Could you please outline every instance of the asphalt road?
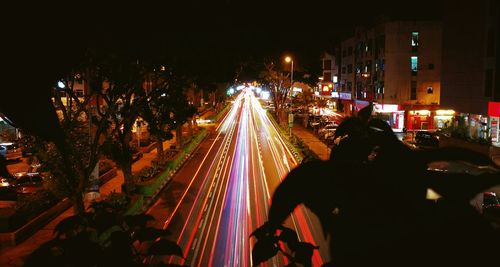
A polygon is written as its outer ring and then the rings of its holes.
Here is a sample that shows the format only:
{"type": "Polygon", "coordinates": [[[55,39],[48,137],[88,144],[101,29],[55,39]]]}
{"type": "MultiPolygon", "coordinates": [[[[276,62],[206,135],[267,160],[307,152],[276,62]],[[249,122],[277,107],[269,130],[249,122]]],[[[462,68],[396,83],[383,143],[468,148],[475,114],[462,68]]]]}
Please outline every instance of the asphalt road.
{"type": "MultiPolygon", "coordinates": [[[[280,134],[268,118],[252,92],[243,92],[235,100],[233,106],[221,123],[212,129],[209,135],[161,194],[160,198],[148,212],[156,218],[160,227],[168,229],[172,232],[171,240],[176,241],[183,249],[186,260],[175,257],[164,259],[173,263],[184,264],[191,266],[252,266],[251,256],[254,239],[249,237],[250,233],[266,221],[272,194],[280,182],[297,163],[286,146],[280,134]]],[[[321,246],[313,255],[313,266],[319,266],[328,259],[328,246],[323,238],[319,223],[313,214],[303,207],[298,207],[286,222],[287,226],[296,230],[300,239],[321,246]]],[[[280,254],[267,262],[264,266],[284,266],[288,261],[280,254]]]]}

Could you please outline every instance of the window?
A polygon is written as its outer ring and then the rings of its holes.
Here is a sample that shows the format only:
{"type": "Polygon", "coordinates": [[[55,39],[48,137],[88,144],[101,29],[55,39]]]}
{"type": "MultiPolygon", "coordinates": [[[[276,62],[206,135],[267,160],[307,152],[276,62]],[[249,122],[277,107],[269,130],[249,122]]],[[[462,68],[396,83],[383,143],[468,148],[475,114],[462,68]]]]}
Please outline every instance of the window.
{"type": "Polygon", "coordinates": [[[433,88],[434,87],[431,86],[427,87],[427,94],[433,94],[433,88]]]}
{"type": "Polygon", "coordinates": [[[484,83],[485,91],[485,97],[490,97],[492,96],[493,82],[493,70],[491,69],[487,69],[485,73],[485,79],[484,83]]]}
{"type": "Polygon", "coordinates": [[[323,69],[332,69],[332,61],[330,60],[324,60],[323,63],[324,63],[323,65],[323,69]]]}
{"type": "Polygon", "coordinates": [[[345,57],[347,56],[347,51],[344,49],[342,52],[342,56],[345,57]]]}
{"type": "Polygon", "coordinates": [[[75,92],[76,96],[79,97],[84,97],[84,90],[82,89],[76,89],[75,92]]]}
{"type": "Polygon", "coordinates": [[[433,70],[434,69],[434,65],[435,64],[432,63],[428,64],[428,68],[429,70],[433,70]]]}
{"type": "Polygon", "coordinates": [[[353,48],[352,47],[348,47],[348,56],[351,56],[353,51],[353,48]]]}
{"type": "Polygon", "coordinates": [[[415,81],[411,81],[410,99],[411,100],[416,100],[417,98],[417,82],[415,81]]]}
{"type": "Polygon", "coordinates": [[[417,56],[413,56],[410,58],[411,64],[411,69],[412,73],[416,74],[416,73],[418,69],[418,58],[417,56]]]}
{"type": "Polygon", "coordinates": [[[345,74],[346,72],[346,67],[342,67],[342,74],[345,74]]]}
{"type": "Polygon", "coordinates": [[[411,44],[412,52],[416,52],[418,51],[419,39],[418,41],[419,37],[419,33],[417,32],[412,32],[411,37],[411,44]]]}
{"type": "Polygon", "coordinates": [[[350,73],[352,73],[352,64],[348,64],[347,68],[347,72],[350,73]]]}
{"type": "Polygon", "coordinates": [[[372,61],[370,60],[366,62],[365,68],[364,72],[366,73],[371,72],[372,68],[372,61]]]}
{"type": "Polygon", "coordinates": [[[356,66],[356,70],[355,70],[357,74],[361,73],[362,65],[362,63],[357,63],[356,66]]]}
{"type": "Polygon", "coordinates": [[[411,35],[411,46],[414,47],[418,47],[419,32],[412,32],[411,35]]]}
{"type": "Polygon", "coordinates": [[[347,87],[348,91],[352,91],[352,82],[347,82],[347,87]]]}

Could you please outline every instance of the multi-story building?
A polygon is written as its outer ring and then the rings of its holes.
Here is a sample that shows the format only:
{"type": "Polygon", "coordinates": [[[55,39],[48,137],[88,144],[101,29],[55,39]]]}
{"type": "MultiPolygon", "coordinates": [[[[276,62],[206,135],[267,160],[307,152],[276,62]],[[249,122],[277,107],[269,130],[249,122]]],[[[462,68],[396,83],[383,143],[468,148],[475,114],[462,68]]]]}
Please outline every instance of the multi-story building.
{"type": "Polygon", "coordinates": [[[352,111],[354,110],[354,104],[355,95],[353,90],[354,88],[353,83],[354,85],[354,55],[353,50],[354,52],[355,41],[354,37],[345,39],[341,42],[340,49],[340,72],[339,97],[338,95],[339,101],[340,111],[342,111],[347,115],[352,115],[352,111]]]}
{"type": "Polygon", "coordinates": [[[424,129],[432,129],[436,127],[434,120],[439,111],[441,56],[441,23],[436,21],[384,21],[370,28],[357,28],[353,36],[341,42],[341,52],[340,91],[345,93],[339,96],[344,106],[344,110],[347,115],[358,111],[371,102],[375,102],[375,110],[379,117],[387,121],[395,131],[402,131],[404,127],[415,130],[424,129]]]}
{"type": "Polygon", "coordinates": [[[441,102],[443,106],[453,107],[458,113],[456,124],[461,123],[468,128],[468,136],[474,138],[487,138],[489,129],[493,144],[498,144],[498,128],[500,113],[500,74],[498,70],[499,63],[499,47],[500,41],[499,34],[500,30],[499,21],[499,4],[497,0],[459,1],[445,1],[446,8],[443,17],[443,39],[442,84],[441,102]]]}

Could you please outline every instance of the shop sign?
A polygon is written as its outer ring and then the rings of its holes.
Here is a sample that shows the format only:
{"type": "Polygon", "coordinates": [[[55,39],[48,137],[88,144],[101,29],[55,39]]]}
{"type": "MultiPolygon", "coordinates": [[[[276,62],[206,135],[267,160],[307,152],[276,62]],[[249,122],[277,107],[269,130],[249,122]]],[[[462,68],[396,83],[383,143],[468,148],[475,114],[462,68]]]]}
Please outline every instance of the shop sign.
{"type": "Polygon", "coordinates": [[[339,95],[340,99],[351,100],[351,93],[349,92],[340,92],[339,95]]]}
{"type": "Polygon", "coordinates": [[[499,118],[497,117],[492,117],[491,120],[491,138],[492,142],[498,142],[498,127],[499,129],[498,122],[499,118]]]}
{"type": "Polygon", "coordinates": [[[358,111],[365,107],[369,105],[369,102],[368,101],[356,100],[355,105],[356,110],[358,111]]]}
{"type": "Polygon", "coordinates": [[[387,112],[397,112],[399,106],[396,104],[376,104],[374,105],[375,109],[375,112],[380,112],[378,113],[387,112]]]}
{"type": "Polygon", "coordinates": [[[500,102],[488,102],[488,115],[491,116],[496,117],[500,117],[500,102]]]}

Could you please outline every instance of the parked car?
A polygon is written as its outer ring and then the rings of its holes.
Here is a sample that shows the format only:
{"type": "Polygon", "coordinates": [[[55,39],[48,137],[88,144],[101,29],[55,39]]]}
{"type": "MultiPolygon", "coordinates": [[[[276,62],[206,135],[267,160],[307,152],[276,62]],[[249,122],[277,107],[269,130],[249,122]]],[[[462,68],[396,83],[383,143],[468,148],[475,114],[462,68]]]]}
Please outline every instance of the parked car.
{"type": "Polygon", "coordinates": [[[338,126],[336,123],[332,123],[328,124],[324,127],[319,130],[318,132],[320,135],[321,136],[325,135],[327,132],[330,133],[334,133],[336,130],[338,126]]]}
{"type": "Polygon", "coordinates": [[[424,131],[418,131],[415,136],[415,142],[418,146],[437,147],[439,146],[439,136],[438,134],[434,132],[424,131]]]}
{"type": "Polygon", "coordinates": [[[12,178],[0,177],[0,187],[11,187],[12,185],[14,180],[12,178]]]}
{"type": "Polygon", "coordinates": [[[7,160],[17,160],[22,158],[22,149],[20,148],[15,144],[11,142],[7,142],[5,143],[0,143],[0,155],[6,159],[7,160]]]}
{"type": "Polygon", "coordinates": [[[486,220],[495,225],[497,226],[495,227],[500,227],[500,200],[496,193],[494,192],[484,192],[483,195],[482,213],[486,220]]]}
{"type": "Polygon", "coordinates": [[[44,178],[40,173],[20,172],[14,174],[15,180],[13,183],[13,185],[18,193],[21,194],[31,194],[35,193],[44,188],[44,178]]]}
{"type": "Polygon", "coordinates": [[[500,208],[500,200],[495,192],[484,192],[483,195],[483,209],[496,208],[500,208]]]}

